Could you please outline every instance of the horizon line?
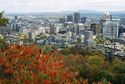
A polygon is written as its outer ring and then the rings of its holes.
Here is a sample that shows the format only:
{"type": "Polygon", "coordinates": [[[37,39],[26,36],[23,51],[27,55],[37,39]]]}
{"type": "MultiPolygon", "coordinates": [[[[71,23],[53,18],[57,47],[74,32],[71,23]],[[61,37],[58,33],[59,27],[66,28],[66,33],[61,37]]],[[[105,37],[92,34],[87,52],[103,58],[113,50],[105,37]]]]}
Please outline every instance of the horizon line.
{"type": "MultiPolygon", "coordinates": [[[[43,11],[39,11],[27,12],[7,12],[3,10],[5,13],[6,14],[24,14],[37,13],[71,13],[75,12],[84,13],[82,12],[87,13],[91,13],[89,12],[93,13],[91,12],[97,13],[95,12],[99,13],[103,13],[107,12],[111,13],[115,12],[113,13],[125,12],[125,10],[115,11],[108,11],[94,10],[76,10],[72,11],[74,10],[69,11],[71,10],[61,11],[45,11],[41,12],[43,11]]],[[[0,12],[2,12],[1,10],[0,12]]]]}

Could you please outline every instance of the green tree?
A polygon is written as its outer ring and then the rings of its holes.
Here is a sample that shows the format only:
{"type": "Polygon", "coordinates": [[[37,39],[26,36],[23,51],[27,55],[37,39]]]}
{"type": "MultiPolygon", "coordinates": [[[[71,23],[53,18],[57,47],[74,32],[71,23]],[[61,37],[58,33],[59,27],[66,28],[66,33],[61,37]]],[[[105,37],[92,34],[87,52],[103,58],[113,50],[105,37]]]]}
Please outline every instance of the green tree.
{"type": "Polygon", "coordinates": [[[7,45],[5,41],[5,38],[2,38],[0,35],[0,49],[2,49],[6,47],[7,45]]]}
{"type": "Polygon", "coordinates": [[[8,19],[3,16],[4,12],[3,10],[1,13],[0,11],[0,26],[6,26],[8,23],[8,19]]]}
{"type": "MultiPolygon", "coordinates": [[[[0,28],[2,26],[6,26],[8,23],[8,19],[3,16],[4,12],[3,10],[1,13],[0,11],[0,28]]],[[[0,48],[4,48],[6,45],[5,39],[1,37],[0,38],[0,48]]],[[[1,29],[0,31],[2,31],[1,29]]]]}
{"type": "Polygon", "coordinates": [[[99,36],[97,36],[96,39],[94,39],[97,44],[102,44],[106,41],[103,37],[99,36]]]}
{"type": "Polygon", "coordinates": [[[81,39],[79,37],[77,40],[78,43],[81,43],[81,39]]]}
{"type": "Polygon", "coordinates": [[[120,59],[116,58],[115,58],[111,64],[111,67],[112,71],[115,75],[115,81],[114,79],[113,84],[125,84],[125,61],[121,61],[120,59]]]}

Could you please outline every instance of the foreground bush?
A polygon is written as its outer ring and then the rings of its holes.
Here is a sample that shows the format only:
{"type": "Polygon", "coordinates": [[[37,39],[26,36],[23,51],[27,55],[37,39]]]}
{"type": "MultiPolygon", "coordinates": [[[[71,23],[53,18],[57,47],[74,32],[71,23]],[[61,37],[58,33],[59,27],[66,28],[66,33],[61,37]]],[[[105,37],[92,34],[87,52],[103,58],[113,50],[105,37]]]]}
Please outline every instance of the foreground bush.
{"type": "Polygon", "coordinates": [[[62,54],[66,55],[65,58],[66,64],[71,70],[72,71],[79,71],[79,73],[77,77],[78,79],[82,78],[80,79],[87,79],[89,84],[93,84],[94,81],[97,84],[99,83],[97,82],[101,82],[101,84],[125,84],[125,60],[120,60],[120,59],[116,57],[115,56],[111,62],[111,60],[107,60],[105,56],[98,51],[94,50],[93,50],[88,53],[89,50],[81,49],[77,50],[76,48],[72,49],[71,48],[67,48],[61,52],[62,54]],[[76,51],[78,51],[77,54],[73,54],[75,53],[72,53],[76,51]],[[65,51],[68,52],[68,55],[64,53],[65,51]]]}
{"type": "Polygon", "coordinates": [[[68,69],[69,68],[65,66],[65,63],[62,56],[55,56],[49,52],[46,54],[42,54],[42,50],[37,47],[34,45],[29,46],[29,45],[20,46],[18,45],[13,45],[11,46],[10,46],[5,49],[0,50],[0,84],[8,83],[11,84],[11,83],[18,84],[52,84],[69,83],[75,83],[77,82],[75,78],[77,74],[78,73],[74,73],[68,69]]]}

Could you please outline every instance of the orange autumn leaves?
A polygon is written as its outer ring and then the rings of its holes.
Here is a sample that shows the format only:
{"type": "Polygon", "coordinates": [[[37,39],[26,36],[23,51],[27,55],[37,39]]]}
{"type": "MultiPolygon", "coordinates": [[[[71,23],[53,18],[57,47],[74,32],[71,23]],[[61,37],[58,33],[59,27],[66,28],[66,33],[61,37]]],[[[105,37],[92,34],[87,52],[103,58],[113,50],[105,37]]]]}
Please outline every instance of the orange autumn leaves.
{"type": "Polygon", "coordinates": [[[69,82],[68,83],[76,82],[75,78],[77,74],[76,74],[69,70],[69,68],[65,66],[65,64],[64,60],[62,56],[53,56],[55,55],[51,53],[51,51],[46,54],[44,54],[42,53],[42,49],[39,48],[34,45],[25,45],[21,46],[17,45],[12,45],[3,50],[0,50],[0,71],[2,72],[2,76],[0,78],[1,83],[6,83],[7,81],[11,83],[16,83],[31,84],[29,83],[38,84],[56,84],[69,82]]]}

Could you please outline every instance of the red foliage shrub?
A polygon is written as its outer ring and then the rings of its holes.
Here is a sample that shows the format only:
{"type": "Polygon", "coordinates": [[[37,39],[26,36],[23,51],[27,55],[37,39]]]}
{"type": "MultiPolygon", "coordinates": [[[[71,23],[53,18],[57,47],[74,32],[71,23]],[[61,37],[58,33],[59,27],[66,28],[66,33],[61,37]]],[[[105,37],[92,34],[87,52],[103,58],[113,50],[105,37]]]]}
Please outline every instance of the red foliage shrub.
{"type": "Polygon", "coordinates": [[[15,83],[32,84],[53,84],[66,83],[68,81],[72,83],[73,82],[74,82],[76,74],[75,74],[68,69],[65,65],[65,64],[64,60],[62,56],[54,56],[52,53],[48,52],[47,54],[43,54],[41,49],[37,47],[34,45],[25,45],[21,46],[17,45],[12,45],[10,46],[4,50],[5,51],[0,50],[0,71],[3,72],[2,75],[2,77],[0,77],[0,81],[2,81],[2,83],[6,83],[6,81],[7,81],[11,83],[15,82],[13,83],[17,84],[15,83]]]}

